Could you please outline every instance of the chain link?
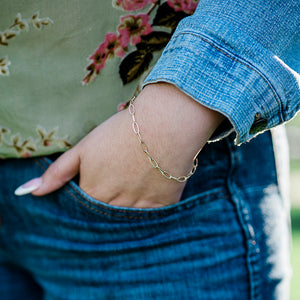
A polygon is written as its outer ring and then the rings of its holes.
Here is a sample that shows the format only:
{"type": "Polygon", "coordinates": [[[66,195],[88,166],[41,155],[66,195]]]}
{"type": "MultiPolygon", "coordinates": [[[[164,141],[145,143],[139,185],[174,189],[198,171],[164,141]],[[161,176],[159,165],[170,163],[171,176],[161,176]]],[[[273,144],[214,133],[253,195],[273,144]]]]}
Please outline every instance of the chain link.
{"type": "Polygon", "coordinates": [[[128,110],[132,118],[132,127],[134,132],[137,136],[142,150],[148,158],[150,163],[154,169],[156,169],[160,172],[162,176],[166,178],[166,179],[173,180],[180,182],[184,182],[188,180],[195,172],[197,168],[198,164],[198,160],[196,156],[193,162],[193,166],[190,172],[185,176],[176,177],[172,176],[169,172],[166,171],[161,168],[156,160],[149,154],[147,145],[146,144],[142,139],[139,126],[135,118],[135,110],[134,101],[136,97],[134,96],[130,99],[130,103],[128,109],[128,110]]]}

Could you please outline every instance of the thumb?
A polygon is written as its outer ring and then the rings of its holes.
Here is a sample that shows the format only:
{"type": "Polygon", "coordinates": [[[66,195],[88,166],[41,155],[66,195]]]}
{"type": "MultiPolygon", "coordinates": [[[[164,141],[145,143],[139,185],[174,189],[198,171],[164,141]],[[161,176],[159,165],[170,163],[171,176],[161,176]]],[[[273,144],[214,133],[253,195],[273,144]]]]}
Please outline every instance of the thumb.
{"type": "Polygon", "coordinates": [[[68,151],[63,154],[54,162],[53,162],[41,177],[32,179],[15,190],[15,194],[19,196],[31,193],[36,196],[42,196],[54,191],[61,187],[67,182],[73,178],[79,171],[80,163],[80,156],[75,146],[74,148],[68,151]]]}

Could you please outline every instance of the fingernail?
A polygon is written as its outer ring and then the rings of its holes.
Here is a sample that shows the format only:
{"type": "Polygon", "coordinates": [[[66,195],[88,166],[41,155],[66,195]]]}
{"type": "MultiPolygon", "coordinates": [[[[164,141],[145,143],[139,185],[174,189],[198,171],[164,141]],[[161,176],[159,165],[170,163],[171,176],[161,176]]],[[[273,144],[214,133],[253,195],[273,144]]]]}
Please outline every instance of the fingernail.
{"type": "Polygon", "coordinates": [[[42,182],[42,180],[40,176],[39,178],[35,178],[22,185],[15,190],[14,194],[18,196],[20,196],[28,194],[32,192],[41,186],[42,182]]]}

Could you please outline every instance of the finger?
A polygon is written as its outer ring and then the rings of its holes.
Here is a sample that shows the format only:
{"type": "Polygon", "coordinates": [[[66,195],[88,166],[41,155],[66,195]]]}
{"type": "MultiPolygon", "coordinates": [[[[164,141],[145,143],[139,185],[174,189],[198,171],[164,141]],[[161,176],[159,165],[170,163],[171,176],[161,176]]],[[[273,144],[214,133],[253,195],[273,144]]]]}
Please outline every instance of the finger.
{"type": "Polygon", "coordinates": [[[79,154],[76,147],[61,155],[55,162],[53,162],[41,177],[33,179],[18,188],[15,192],[16,195],[22,195],[30,193],[34,195],[39,196],[45,195],[58,189],[75,176],[79,172],[80,160],[79,154]]]}

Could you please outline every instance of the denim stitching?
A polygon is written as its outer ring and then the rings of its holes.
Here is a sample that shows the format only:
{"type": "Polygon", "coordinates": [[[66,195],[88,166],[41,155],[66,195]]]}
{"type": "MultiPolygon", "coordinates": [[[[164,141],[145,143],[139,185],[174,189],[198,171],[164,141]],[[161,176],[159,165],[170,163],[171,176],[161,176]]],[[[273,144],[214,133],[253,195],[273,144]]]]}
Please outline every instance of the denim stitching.
{"type": "MultiPolygon", "coordinates": [[[[173,211],[179,211],[183,209],[195,207],[199,201],[188,202],[183,204],[184,205],[174,207],[169,209],[166,209],[162,211],[140,211],[128,212],[124,209],[120,209],[116,208],[106,207],[100,203],[93,203],[87,198],[78,191],[71,186],[68,187],[64,186],[63,189],[74,199],[82,205],[87,208],[93,211],[101,214],[107,216],[124,219],[136,219],[140,220],[145,219],[154,219],[171,215],[173,211]],[[103,209],[99,210],[85,203],[75,195],[74,196],[74,192],[80,195],[85,200],[93,205],[100,207],[103,209]],[[119,215],[112,213],[105,212],[104,210],[109,210],[118,213],[125,213],[125,215],[119,215]],[[140,214],[140,216],[134,216],[129,214],[140,214]],[[73,190],[73,192],[69,190],[70,187],[73,190]]],[[[44,170],[47,169],[35,158],[35,163],[44,170]]],[[[222,195],[223,196],[217,199],[228,199],[228,196],[222,195]]],[[[49,165],[48,161],[44,158],[39,158],[49,165]]]]}
{"type": "MultiPolygon", "coordinates": [[[[158,217],[163,217],[171,215],[172,211],[177,211],[188,208],[192,208],[196,206],[197,205],[199,201],[197,201],[186,203],[181,206],[177,206],[173,208],[162,210],[164,211],[140,211],[128,212],[127,214],[126,210],[122,209],[115,208],[105,207],[100,203],[93,203],[83,195],[80,194],[80,196],[93,205],[95,205],[101,207],[105,210],[109,210],[113,212],[118,212],[122,213],[123,212],[127,215],[117,215],[112,213],[108,213],[101,210],[96,209],[90,206],[83,202],[74,195],[71,191],[66,188],[64,188],[69,194],[70,195],[74,197],[74,199],[83,205],[87,208],[102,214],[105,215],[118,218],[129,219],[154,219],[158,217]],[[141,216],[133,216],[129,214],[144,214],[141,216]]],[[[226,199],[229,197],[224,196],[219,198],[220,199],[226,199]]],[[[74,192],[79,193],[78,191],[72,188],[74,192]]]]}
{"type": "Polygon", "coordinates": [[[235,168],[236,168],[236,162],[235,151],[232,147],[228,141],[227,146],[231,150],[230,161],[231,166],[229,170],[228,175],[227,183],[228,189],[231,195],[231,201],[236,208],[236,212],[245,240],[246,257],[246,261],[248,272],[249,280],[250,296],[249,294],[251,300],[259,299],[260,297],[259,291],[260,287],[260,283],[256,279],[258,271],[254,268],[259,264],[256,260],[259,254],[254,249],[250,250],[249,243],[251,240],[251,235],[249,231],[249,225],[252,226],[250,220],[246,220],[242,210],[245,208],[245,204],[243,200],[241,193],[232,180],[232,176],[235,168]]]}
{"type": "MultiPolygon", "coordinates": [[[[184,31],[179,34],[176,36],[180,36],[182,34],[190,34],[200,38],[202,40],[221,53],[236,62],[241,64],[245,66],[256,73],[264,80],[271,90],[277,103],[279,107],[279,110],[278,115],[281,123],[282,121],[283,123],[282,112],[283,110],[282,105],[282,101],[280,101],[280,98],[272,84],[269,81],[259,70],[248,61],[232,53],[228,50],[225,50],[222,46],[218,45],[215,41],[210,40],[208,37],[204,37],[197,34],[193,32],[185,31],[184,31]]],[[[166,52],[171,52],[171,49],[167,49],[166,52]]]]}

